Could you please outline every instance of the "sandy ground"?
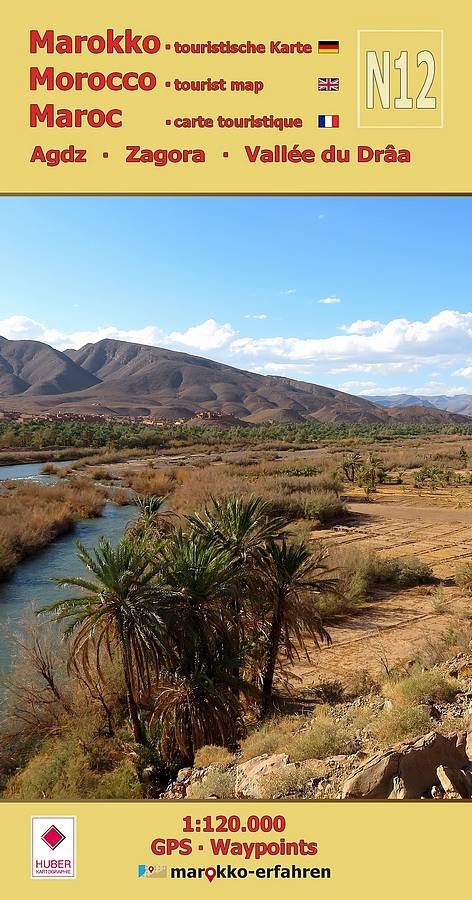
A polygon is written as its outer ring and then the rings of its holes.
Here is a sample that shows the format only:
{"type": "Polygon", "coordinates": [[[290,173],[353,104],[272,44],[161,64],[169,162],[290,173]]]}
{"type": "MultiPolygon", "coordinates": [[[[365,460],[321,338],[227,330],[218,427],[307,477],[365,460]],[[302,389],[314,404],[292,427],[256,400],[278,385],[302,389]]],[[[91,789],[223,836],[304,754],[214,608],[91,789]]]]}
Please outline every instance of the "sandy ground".
{"type": "Polygon", "coordinates": [[[430,649],[449,628],[461,628],[460,618],[472,602],[452,581],[456,568],[471,557],[472,510],[409,505],[405,502],[384,501],[380,498],[371,503],[349,503],[352,517],[346,525],[315,532],[313,536],[325,545],[350,551],[371,549],[393,556],[413,555],[430,564],[436,577],[442,581],[440,586],[431,585],[377,594],[360,615],[348,618],[341,624],[330,628],[333,644],[314,653],[311,663],[301,662],[294,668],[305,689],[322,680],[337,679],[347,684],[364,671],[374,678],[392,668],[407,668],[430,649]]]}

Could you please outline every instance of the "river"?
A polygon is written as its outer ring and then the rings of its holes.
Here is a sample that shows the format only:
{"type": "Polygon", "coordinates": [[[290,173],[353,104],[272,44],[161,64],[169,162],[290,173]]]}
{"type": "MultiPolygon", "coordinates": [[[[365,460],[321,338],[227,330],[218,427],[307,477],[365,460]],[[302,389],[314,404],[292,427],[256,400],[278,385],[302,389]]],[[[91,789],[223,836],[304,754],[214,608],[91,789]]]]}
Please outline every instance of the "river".
{"type": "MultiPolygon", "coordinates": [[[[134,518],[135,510],[130,506],[118,506],[108,501],[105,506],[103,516],[78,522],[72,531],[58,538],[41,551],[19,563],[14,574],[0,583],[0,671],[8,668],[11,650],[7,631],[18,627],[18,622],[29,609],[51,603],[65,595],[65,589],[57,586],[54,582],[54,578],[80,574],[84,574],[85,570],[77,557],[75,541],[79,540],[89,549],[94,546],[102,535],[114,543],[119,539],[128,523],[134,518]]],[[[51,484],[51,476],[40,476],[41,464],[24,464],[20,465],[0,467],[0,480],[28,478],[51,484]]]]}
{"type": "MultiPolygon", "coordinates": [[[[45,463],[28,463],[0,466],[0,481],[13,480],[31,480],[40,483],[48,484],[55,483],[59,480],[57,476],[51,475],[44,475],[40,473],[45,463]]],[[[67,465],[72,461],[68,460],[53,463],[59,468],[67,465]]]]}

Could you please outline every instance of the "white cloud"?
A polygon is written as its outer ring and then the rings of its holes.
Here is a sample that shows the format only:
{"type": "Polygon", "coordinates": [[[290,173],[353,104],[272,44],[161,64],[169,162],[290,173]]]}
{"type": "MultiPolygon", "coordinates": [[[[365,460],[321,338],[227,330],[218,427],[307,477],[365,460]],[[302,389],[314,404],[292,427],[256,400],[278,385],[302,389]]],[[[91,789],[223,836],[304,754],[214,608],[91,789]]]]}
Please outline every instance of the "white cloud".
{"type": "Polygon", "coordinates": [[[148,326],[142,329],[122,330],[113,326],[101,327],[93,330],[64,333],[56,329],[50,328],[41,322],[25,316],[13,316],[0,321],[0,335],[12,340],[38,340],[50,344],[58,349],[79,348],[85,344],[107,338],[122,340],[140,343],[157,344],[164,338],[165,334],[162,330],[154,326],[148,326]]]}
{"type": "MultiPolygon", "coordinates": [[[[298,373],[302,372],[298,363],[285,363],[270,362],[257,367],[257,371],[261,373],[272,374],[280,374],[282,375],[289,372],[298,373]]],[[[302,370],[305,375],[313,374],[313,370],[310,368],[302,370]]]]}
{"type": "Polygon", "coordinates": [[[220,324],[213,319],[209,319],[198,325],[190,327],[184,332],[171,332],[167,339],[172,343],[181,344],[204,351],[209,350],[219,349],[225,346],[237,333],[229,323],[220,324]]]}
{"type": "Polygon", "coordinates": [[[88,331],[79,331],[73,332],[67,335],[61,335],[54,341],[45,341],[51,343],[59,349],[63,349],[72,348],[77,349],[88,343],[94,343],[100,340],[107,339],[119,340],[150,345],[160,345],[165,339],[165,332],[161,329],[155,326],[147,326],[141,329],[124,330],[111,326],[107,326],[88,331]]]}
{"type": "Polygon", "coordinates": [[[246,319],[260,320],[264,320],[268,318],[266,314],[247,314],[243,317],[246,319]]]}
{"type": "Polygon", "coordinates": [[[35,339],[38,335],[44,333],[45,327],[41,323],[28,317],[20,315],[14,315],[0,321],[0,334],[9,339],[35,339]]]}
{"type": "Polygon", "coordinates": [[[472,377],[472,366],[468,366],[463,368],[462,368],[452,372],[453,377],[454,376],[463,377],[472,377]]]}
{"type": "Polygon", "coordinates": [[[415,373],[421,366],[422,362],[402,361],[401,362],[361,363],[351,363],[344,366],[329,368],[329,374],[339,374],[359,372],[360,373],[374,373],[380,375],[389,374],[398,372],[407,373],[415,373]]]}
{"type": "Polygon", "coordinates": [[[348,334],[359,334],[377,331],[382,327],[382,323],[378,321],[367,319],[369,320],[357,320],[350,324],[341,326],[340,330],[348,334]]]}
{"type": "Polygon", "coordinates": [[[280,292],[280,294],[285,296],[295,294],[297,289],[295,288],[289,288],[291,289],[284,290],[280,292]]]}
{"type": "Polygon", "coordinates": [[[336,363],[341,361],[345,364],[360,363],[405,362],[409,363],[441,361],[452,366],[472,354],[472,313],[462,313],[452,310],[445,310],[425,321],[410,321],[405,318],[391,320],[372,334],[337,335],[324,338],[275,337],[259,338],[244,337],[234,340],[231,345],[232,351],[250,357],[263,356],[266,360],[283,358],[292,361],[336,363]]]}
{"type": "Polygon", "coordinates": [[[322,298],[318,300],[319,305],[320,304],[329,305],[337,304],[341,303],[341,299],[337,297],[333,296],[327,296],[329,297],[322,298]]]}
{"type": "Polygon", "coordinates": [[[341,390],[348,392],[355,393],[367,393],[368,390],[372,390],[376,389],[374,393],[378,391],[378,386],[376,382],[370,381],[361,381],[353,380],[351,381],[347,381],[343,383],[339,386],[341,390]]]}
{"type": "Polygon", "coordinates": [[[461,394],[465,392],[465,386],[453,387],[444,383],[428,383],[418,386],[404,385],[397,385],[388,387],[378,386],[362,390],[358,392],[367,397],[372,396],[394,396],[400,394],[404,394],[416,396],[435,396],[440,395],[453,396],[457,394],[461,394]]]}
{"type": "Polygon", "coordinates": [[[105,339],[113,339],[158,346],[183,346],[202,351],[208,351],[222,348],[238,334],[229,323],[221,324],[212,319],[191,327],[184,332],[173,332],[169,334],[157,326],[149,325],[139,329],[124,330],[114,326],[100,327],[93,330],[64,333],[25,316],[13,316],[0,321],[0,334],[9,339],[15,340],[26,339],[40,340],[62,350],[69,348],[79,348],[85,344],[105,339]]]}

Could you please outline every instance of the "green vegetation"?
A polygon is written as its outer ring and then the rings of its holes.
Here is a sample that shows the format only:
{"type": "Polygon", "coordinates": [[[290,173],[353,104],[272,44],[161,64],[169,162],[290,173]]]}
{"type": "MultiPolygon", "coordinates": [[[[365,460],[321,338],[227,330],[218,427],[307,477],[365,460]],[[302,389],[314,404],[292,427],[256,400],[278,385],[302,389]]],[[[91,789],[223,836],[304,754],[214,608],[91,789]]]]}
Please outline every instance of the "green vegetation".
{"type": "Polygon", "coordinates": [[[364,554],[357,553],[344,560],[343,577],[346,584],[346,591],[352,599],[367,597],[371,591],[377,587],[385,586],[401,588],[411,587],[420,584],[426,584],[434,581],[432,569],[429,565],[412,556],[406,557],[388,557],[372,551],[364,554]]]}
{"type": "Polygon", "coordinates": [[[318,609],[324,622],[329,623],[348,614],[359,613],[367,601],[376,600],[376,591],[384,589],[402,589],[422,584],[429,584],[435,581],[431,567],[414,556],[404,557],[388,557],[375,551],[364,552],[354,551],[345,553],[340,550],[331,554],[330,561],[334,571],[338,576],[338,591],[324,594],[319,600],[318,609]]]}
{"type": "Polygon", "coordinates": [[[187,795],[190,800],[200,800],[209,798],[230,799],[234,797],[235,793],[236,781],[234,772],[226,772],[213,769],[208,772],[202,780],[191,785],[187,795]]]}
{"type": "Polygon", "coordinates": [[[328,715],[320,714],[314,718],[308,727],[292,738],[288,751],[292,759],[296,761],[304,761],[310,759],[322,759],[339,754],[347,754],[355,751],[356,745],[352,729],[347,728],[345,724],[337,723],[328,715]]]}
{"type": "Polygon", "coordinates": [[[421,706],[399,706],[381,714],[373,727],[374,734],[383,746],[387,746],[400,741],[416,738],[430,730],[432,726],[432,721],[427,709],[421,706]]]}
{"type": "Polygon", "coordinates": [[[143,789],[131,760],[119,757],[119,744],[112,748],[110,741],[96,743],[95,756],[82,746],[79,739],[70,738],[66,739],[55,738],[45,743],[41,749],[27,764],[23,770],[13,777],[9,784],[6,796],[25,801],[33,801],[44,797],[53,800],[70,802],[75,799],[136,799],[143,796],[143,789]],[[97,766],[97,760],[100,755],[100,761],[97,766]]]}
{"type": "Polygon", "coordinates": [[[298,794],[300,790],[307,787],[314,778],[319,778],[320,774],[320,767],[314,764],[310,763],[296,767],[277,770],[261,778],[259,784],[259,797],[262,799],[275,799],[289,797],[294,794],[298,794]]]}
{"type": "Polygon", "coordinates": [[[405,705],[433,704],[439,702],[451,702],[458,692],[459,688],[456,679],[448,678],[435,669],[430,671],[414,673],[397,681],[393,680],[385,685],[384,692],[396,702],[405,705]]]}
{"type": "Polygon", "coordinates": [[[310,445],[315,441],[358,437],[378,441],[389,441],[399,437],[413,438],[430,435],[472,435],[472,425],[459,424],[437,425],[424,425],[409,423],[368,424],[319,423],[301,424],[285,423],[223,429],[200,426],[147,426],[136,422],[124,423],[108,419],[102,422],[72,421],[51,422],[38,419],[26,422],[0,421],[0,448],[9,449],[25,448],[38,450],[60,448],[107,448],[111,451],[124,449],[182,447],[190,445],[207,446],[257,446],[263,443],[302,445],[310,445]]]}
{"type": "MultiPolygon", "coordinates": [[[[347,514],[345,499],[365,494],[413,496],[414,484],[427,491],[462,484],[459,500],[467,504],[469,473],[453,468],[467,465],[469,440],[418,441],[409,448],[402,436],[455,435],[459,429],[398,426],[278,425],[244,429],[160,428],[105,421],[101,423],[46,423],[8,423],[16,447],[50,447],[50,455],[62,453],[67,441],[77,440],[75,453],[88,455],[60,472],[65,480],[54,486],[6,484],[0,494],[0,574],[82,516],[99,514],[107,495],[126,503],[134,495],[138,516],[115,548],[102,540],[91,553],[78,546],[84,577],[62,579],[63,598],[52,607],[45,596],[38,632],[23,644],[7,683],[6,712],[0,727],[0,786],[15,800],[160,797],[183,764],[208,769],[195,777],[188,795],[194,799],[234,797],[236,764],[264,753],[288,753],[291,766],[261,779],[260,797],[297,796],[338,763],[329,758],[387,746],[433,728],[434,706],[453,701],[458,683],[435,670],[388,678],[380,687],[362,670],[347,683],[329,679],[328,652],[322,659],[329,680],[308,682],[303,669],[303,707],[286,693],[298,674],[293,664],[330,640],[326,627],[348,614],[361,615],[388,592],[436,582],[431,567],[415,557],[394,557],[358,549],[345,528],[331,528],[347,514]],[[328,553],[316,539],[315,529],[330,528],[328,553]],[[273,711],[308,709],[313,713],[283,716],[273,711]],[[53,646],[47,647],[42,635],[52,628],[53,646]],[[115,492],[117,479],[123,484],[122,501],[115,492]],[[96,481],[113,482],[115,487],[100,487],[96,481]]],[[[449,659],[458,644],[457,633],[445,636],[437,648],[431,631],[430,655],[449,659]]],[[[457,583],[472,591],[470,564],[456,575],[457,583]]],[[[423,603],[423,591],[412,592],[410,601],[423,603]]],[[[386,657],[378,662],[389,673],[395,671],[386,657]]],[[[432,600],[440,613],[441,597],[432,600]]]]}
{"type": "Polygon", "coordinates": [[[442,466],[425,464],[415,474],[414,479],[415,487],[419,488],[424,487],[428,487],[432,489],[448,484],[456,480],[455,473],[445,469],[442,466]]]}
{"type": "Polygon", "coordinates": [[[402,677],[390,677],[383,686],[383,692],[390,700],[391,708],[384,711],[373,724],[372,729],[376,738],[385,744],[417,737],[431,729],[432,721],[430,714],[434,704],[452,702],[459,690],[458,681],[448,677],[435,668],[428,671],[418,671],[402,677]]]}
{"type": "Polygon", "coordinates": [[[371,452],[364,461],[359,452],[352,452],[350,455],[344,458],[341,464],[340,469],[347,481],[352,484],[356,483],[364,489],[366,496],[376,492],[377,486],[385,481],[386,475],[385,469],[380,459],[371,452]]]}

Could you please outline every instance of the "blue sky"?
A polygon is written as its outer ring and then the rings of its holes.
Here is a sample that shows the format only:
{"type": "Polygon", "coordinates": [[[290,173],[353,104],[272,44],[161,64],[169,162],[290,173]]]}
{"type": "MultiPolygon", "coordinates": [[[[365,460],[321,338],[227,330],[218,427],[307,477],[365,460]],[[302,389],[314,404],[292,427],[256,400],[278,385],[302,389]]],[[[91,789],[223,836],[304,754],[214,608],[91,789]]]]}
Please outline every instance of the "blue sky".
{"type": "Polygon", "coordinates": [[[183,198],[0,198],[0,333],[9,338],[37,338],[62,349],[109,336],[181,349],[268,374],[283,374],[368,395],[404,391],[431,393],[472,393],[471,198],[339,197],[183,198]]]}

